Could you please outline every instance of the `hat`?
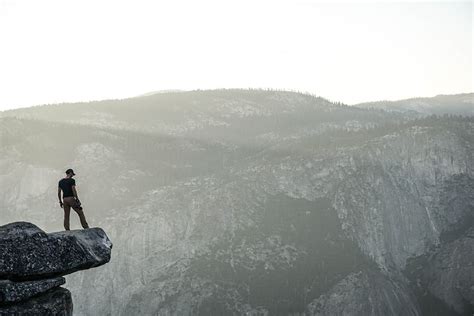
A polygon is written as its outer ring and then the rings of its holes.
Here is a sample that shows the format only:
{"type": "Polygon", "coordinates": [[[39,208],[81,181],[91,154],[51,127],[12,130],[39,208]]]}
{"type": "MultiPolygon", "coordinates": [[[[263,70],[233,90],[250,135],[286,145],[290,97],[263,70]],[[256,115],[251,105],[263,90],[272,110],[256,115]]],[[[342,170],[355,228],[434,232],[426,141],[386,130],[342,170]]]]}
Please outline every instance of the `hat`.
{"type": "Polygon", "coordinates": [[[67,169],[66,172],[66,174],[70,174],[71,173],[74,177],[75,174],[73,170],[74,169],[67,169]]]}

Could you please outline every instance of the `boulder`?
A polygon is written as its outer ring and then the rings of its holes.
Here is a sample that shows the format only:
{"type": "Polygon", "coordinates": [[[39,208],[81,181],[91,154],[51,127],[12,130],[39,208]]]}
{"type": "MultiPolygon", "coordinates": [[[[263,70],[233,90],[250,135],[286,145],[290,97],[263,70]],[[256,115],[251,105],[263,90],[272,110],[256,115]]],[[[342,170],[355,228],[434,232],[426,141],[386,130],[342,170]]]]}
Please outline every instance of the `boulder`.
{"type": "Polygon", "coordinates": [[[39,316],[49,315],[64,316],[73,316],[73,305],[70,291],[64,288],[58,287],[40,295],[29,299],[29,300],[15,304],[11,304],[6,306],[0,306],[0,316],[14,316],[18,315],[39,316]]]}
{"type": "Polygon", "coordinates": [[[110,261],[112,244],[102,228],[96,228],[59,232],[47,234],[32,223],[25,222],[15,222],[0,227],[0,279],[16,281],[43,279],[66,275],[74,272],[99,266],[110,261]]]}
{"type": "Polygon", "coordinates": [[[25,281],[16,282],[8,280],[0,280],[0,305],[7,303],[11,303],[21,301],[29,298],[36,295],[47,291],[55,287],[65,284],[65,279],[62,277],[56,277],[58,278],[45,279],[43,280],[25,281]]]}

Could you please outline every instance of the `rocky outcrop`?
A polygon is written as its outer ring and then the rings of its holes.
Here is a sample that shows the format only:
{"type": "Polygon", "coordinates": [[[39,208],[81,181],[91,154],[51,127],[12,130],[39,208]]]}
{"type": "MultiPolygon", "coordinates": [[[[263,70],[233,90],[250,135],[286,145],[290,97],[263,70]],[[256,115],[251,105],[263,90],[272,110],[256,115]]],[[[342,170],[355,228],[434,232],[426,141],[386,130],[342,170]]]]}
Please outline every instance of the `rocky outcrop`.
{"type": "Polygon", "coordinates": [[[19,315],[38,316],[48,315],[65,316],[73,316],[73,305],[70,291],[66,289],[59,287],[20,303],[12,305],[0,306],[0,316],[15,316],[19,315]]]}
{"type": "Polygon", "coordinates": [[[24,281],[16,282],[8,280],[0,280],[0,303],[9,303],[16,302],[27,299],[40,293],[45,292],[50,289],[65,284],[65,279],[62,277],[56,277],[58,278],[46,279],[42,280],[24,281]]]}
{"type": "Polygon", "coordinates": [[[376,271],[361,271],[349,275],[337,284],[327,293],[316,299],[308,305],[306,315],[328,316],[337,315],[356,315],[367,316],[371,315],[375,316],[380,315],[421,315],[419,308],[408,287],[404,284],[403,280],[396,281],[385,275],[376,271]]]}
{"type": "Polygon", "coordinates": [[[26,222],[16,222],[0,227],[0,246],[2,250],[0,254],[0,279],[19,280],[31,280],[41,278],[47,278],[69,274],[77,271],[99,266],[107,263],[110,259],[112,244],[105,233],[101,228],[60,232],[47,234],[36,226],[26,222]]]}
{"type": "Polygon", "coordinates": [[[87,269],[105,264],[110,260],[112,244],[103,230],[99,228],[61,232],[48,234],[33,224],[26,222],[15,222],[0,227],[0,315],[72,315],[72,299],[69,291],[58,286],[65,284],[65,279],[61,276],[80,270],[87,269]]]}

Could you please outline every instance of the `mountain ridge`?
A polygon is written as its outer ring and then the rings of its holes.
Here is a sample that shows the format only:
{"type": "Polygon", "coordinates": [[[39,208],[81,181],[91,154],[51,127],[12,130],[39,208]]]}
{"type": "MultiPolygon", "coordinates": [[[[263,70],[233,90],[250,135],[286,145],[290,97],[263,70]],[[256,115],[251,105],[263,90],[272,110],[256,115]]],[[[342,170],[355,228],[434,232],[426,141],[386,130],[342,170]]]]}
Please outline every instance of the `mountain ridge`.
{"type": "Polygon", "coordinates": [[[353,105],[355,106],[365,108],[382,109],[388,111],[408,112],[412,111],[421,115],[441,115],[445,114],[458,115],[474,115],[474,93],[449,94],[440,94],[433,97],[417,97],[392,101],[380,101],[364,102],[353,105]]]}

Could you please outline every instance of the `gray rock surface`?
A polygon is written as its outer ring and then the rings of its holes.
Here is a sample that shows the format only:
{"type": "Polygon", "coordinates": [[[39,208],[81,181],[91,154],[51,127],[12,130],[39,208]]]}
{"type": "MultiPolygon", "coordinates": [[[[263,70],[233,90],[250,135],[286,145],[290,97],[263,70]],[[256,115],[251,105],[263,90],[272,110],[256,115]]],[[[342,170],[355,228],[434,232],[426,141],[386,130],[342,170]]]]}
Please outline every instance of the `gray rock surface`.
{"type": "Polygon", "coordinates": [[[308,305],[307,311],[307,315],[329,316],[346,315],[374,316],[383,315],[421,315],[419,308],[410,291],[403,280],[396,281],[391,278],[376,271],[365,272],[361,271],[349,275],[337,284],[327,293],[316,299],[308,305]]]}
{"type": "Polygon", "coordinates": [[[69,316],[73,315],[73,305],[70,291],[60,287],[59,288],[53,289],[43,294],[30,299],[24,302],[19,302],[21,303],[0,307],[0,316],[43,316],[47,315],[64,316],[69,316]]]}
{"type": "Polygon", "coordinates": [[[73,272],[103,265],[110,260],[112,243],[101,228],[67,231],[47,234],[36,226],[26,222],[15,222],[0,227],[0,271],[0,279],[21,280],[30,280],[65,275],[73,272]]]}
{"type": "Polygon", "coordinates": [[[460,314],[464,314],[474,307],[474,226],[460,238],[444,245],[432,256],[428,258],[428,265],[424,268],[423,281],[427,286],[428,290],[436,297],[440,299],[460,314]]]}
{"type": "Polygon", "coordinates": [[[30,281],[26,281],[16,282],[8,280],[0,280],[0,304],[5,303],[10,303],[25,300],[40,293],[46,292],[52,288],[57,287],[65,283],[65,279],[62,277],[57,277],[57,278],[38,280],[30,281]]]}
{"type": "Polygon", "coordinates": [[[472,153],[472,144],[454,134],[441,129],[414,127],[368,142],[365,146],[346,153],[351,158],[351,162],[346,162],[344,168],[347,176],[337,188],[334,201],[334,205],[346,231],[358,243],[362,250],[373,258],[382,269],[403,269],[408,258],[424,254],[431,246],[439,244],[441,234],[461,225],[470,215],[474,202],[474,195],[470,194],[474,188],[474,165],[472,153]]]}

